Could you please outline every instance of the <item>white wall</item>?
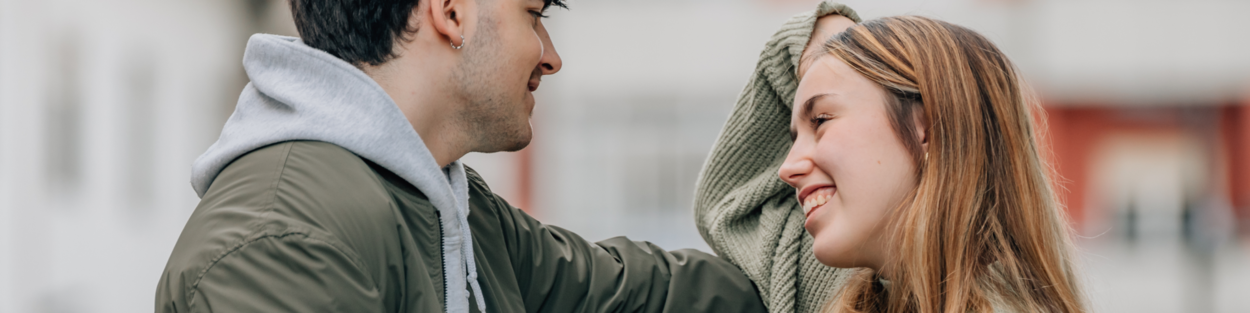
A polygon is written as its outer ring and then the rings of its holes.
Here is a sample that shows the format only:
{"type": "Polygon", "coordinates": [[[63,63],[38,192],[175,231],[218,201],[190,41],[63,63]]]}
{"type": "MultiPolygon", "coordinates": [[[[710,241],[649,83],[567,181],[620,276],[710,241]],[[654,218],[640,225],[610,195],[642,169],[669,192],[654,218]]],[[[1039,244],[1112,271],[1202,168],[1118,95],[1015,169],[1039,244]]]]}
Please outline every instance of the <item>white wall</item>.
{"type": "Polygon", "coordinates": [[[0,6],[0,280],[0,312],[134,312],[151,310],[155,285],[172,245],[197,199],[188,186],[189,164],[214,138],[236,94],[242,43],[237,37],[246,23],[238,2],[206,1],[5,1],[0,6]]]}
{"type": "Polygon", "coordinates": [[[907,0],[885,1],[845,0],[866,18],[903,14],[915,14],[938,18],[976,30],[997,43],[1047,97],[1053,100],[1152,105],[1180,103],[1184,105],[1208,105],[1250,95],[1250,29],[1250,20],[1242,16],[1250,7],[1250,2],[1217,0],[1175,1],[1151,0],[1022,0],[1018,1],[938,0],[907,0]]]}

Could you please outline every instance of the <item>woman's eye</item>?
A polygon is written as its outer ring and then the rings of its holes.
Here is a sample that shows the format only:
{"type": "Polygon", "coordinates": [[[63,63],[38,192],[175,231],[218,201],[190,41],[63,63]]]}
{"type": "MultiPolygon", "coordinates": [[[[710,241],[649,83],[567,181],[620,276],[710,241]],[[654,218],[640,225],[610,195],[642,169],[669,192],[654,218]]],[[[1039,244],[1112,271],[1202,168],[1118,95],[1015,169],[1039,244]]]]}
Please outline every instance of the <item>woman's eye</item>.
{"type": "Polygon", "coordinates": [[[823,124],[823,123],[832,119],[832,116],[828,114],[824,114],[822,113],[811,118],[810,124],[811,123],[813,127],[813,128],[817,128],[823,124]]]}

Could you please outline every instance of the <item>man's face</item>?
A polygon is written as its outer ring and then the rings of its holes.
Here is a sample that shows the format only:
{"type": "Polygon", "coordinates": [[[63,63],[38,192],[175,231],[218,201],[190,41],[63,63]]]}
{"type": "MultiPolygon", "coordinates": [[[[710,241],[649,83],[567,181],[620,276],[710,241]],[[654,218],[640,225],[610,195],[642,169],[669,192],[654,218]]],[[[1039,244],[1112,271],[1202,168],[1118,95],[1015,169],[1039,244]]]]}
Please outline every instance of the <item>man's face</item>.
{"type": "Polygon", "coordinates": [[[481,152],[516,151],[526,147],[533,136],[529,121],[535,102],[532,92],[538,88],[541,76],[553,74],[560,70],[561,62],[542,23],[541,16],[544,6],[543,0],[478,0],[478,22],[472,30],[466,31],[465,42],[462,49],[463,61],[459,64],[455,77],[462,96],[467,100],[459,117],[465,123],[477,145],[472,151],[481,152]]]}

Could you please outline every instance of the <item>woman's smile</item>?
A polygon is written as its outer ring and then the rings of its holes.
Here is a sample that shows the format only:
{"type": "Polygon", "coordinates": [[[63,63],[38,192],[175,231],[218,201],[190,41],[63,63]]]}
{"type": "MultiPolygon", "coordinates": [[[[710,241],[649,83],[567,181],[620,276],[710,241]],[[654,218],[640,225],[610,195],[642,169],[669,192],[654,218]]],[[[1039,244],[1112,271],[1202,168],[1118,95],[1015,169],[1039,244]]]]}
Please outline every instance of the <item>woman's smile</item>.
{"type": "Polygon", "coordinates": [[[825,187],[820,187],[810,192],[804,197],[803,196],[802,205],[804,210],[805,216],[809,218],[814,211],[828,202],[836,192],[836,187],[832,186],[823,186],[825,187]]]}

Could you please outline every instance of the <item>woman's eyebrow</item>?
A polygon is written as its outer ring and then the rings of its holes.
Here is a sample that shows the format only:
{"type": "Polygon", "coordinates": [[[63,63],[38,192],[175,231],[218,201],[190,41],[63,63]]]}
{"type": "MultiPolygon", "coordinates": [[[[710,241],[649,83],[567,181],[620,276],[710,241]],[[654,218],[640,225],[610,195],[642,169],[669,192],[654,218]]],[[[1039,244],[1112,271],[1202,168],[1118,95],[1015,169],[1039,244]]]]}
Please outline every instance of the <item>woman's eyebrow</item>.
{"type": "Polygon", "coordinates": [[[832,95],[829,93],[823,93],[821,94],[814,95],[803,102],[801,111],[800,112],[800,116],[805,120],[810,119],[813,111],[814,106],[819,99],[832,95]]]}
{"type": "MultiPolygon", "coordinates": [[[[832,94],[827,93],[822,93],[814,95],[803,102],[800,112],[801,121],[810,120],[814,106],[817,100],[832,94]]],[[[797,128],[792,124],[789,129],[790,136],[792,142],[797,139],[797,128]]]]}

